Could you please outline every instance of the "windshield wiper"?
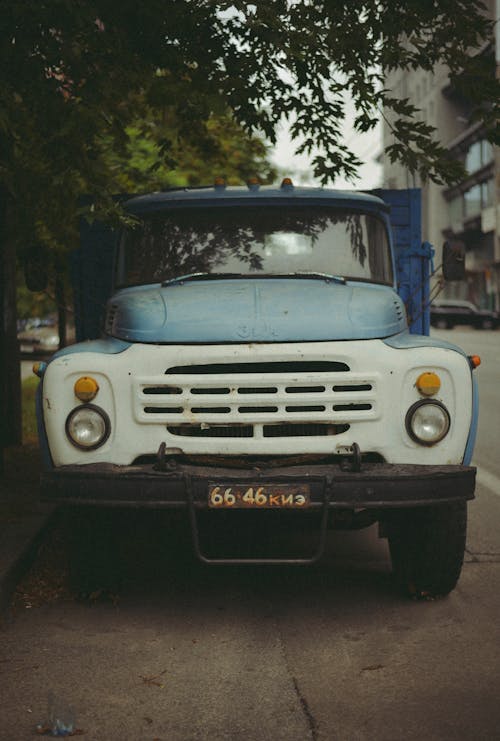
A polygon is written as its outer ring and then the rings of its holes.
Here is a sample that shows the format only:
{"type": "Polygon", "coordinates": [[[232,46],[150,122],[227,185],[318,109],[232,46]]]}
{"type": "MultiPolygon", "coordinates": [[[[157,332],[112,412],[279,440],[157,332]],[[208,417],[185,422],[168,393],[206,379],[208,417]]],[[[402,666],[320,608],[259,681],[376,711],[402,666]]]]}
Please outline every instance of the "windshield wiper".
{"type": "Polygon", "coordinates": [[[340,276],[326,273],[316,272],[300,272],[296,273],[287,274],[295,278],[310,279],[316,279],[323,280],[327,282],[333,282],[343,284],[345,284],[346,280],[343,276],[340,276]]]}
{"type": "Polygon", "coordinates": [[[184,275],[171,279],[162,282],[162,286],[167,286],[179,284],[189,281],[216,280],[223,278],[227,278],[231,279],[249,277],[241,273],[216,273],[200,272],[198,273],[193,273],[184,275]]]}
{"type": "Polygon", "coordinates": [[[212,273],[204,272],[198,272],[181,276],[162,282],[162,286],[180,285],[188,281],[196,281],[226,279],[271,279],[276,278],[311,279],[322,280],[326,282],[331,282],[345,284],[346,281],[344,277],[326,273],[312,272],[306,272],[284,273],[280,274],[272,273],[232,273],[216,272],[212,273]]]}

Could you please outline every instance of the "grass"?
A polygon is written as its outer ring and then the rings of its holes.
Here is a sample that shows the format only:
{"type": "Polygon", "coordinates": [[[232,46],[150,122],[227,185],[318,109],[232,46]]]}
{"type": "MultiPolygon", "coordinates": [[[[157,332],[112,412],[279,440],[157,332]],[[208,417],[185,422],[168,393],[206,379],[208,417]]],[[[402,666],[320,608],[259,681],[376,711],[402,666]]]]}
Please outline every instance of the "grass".
{"type": "Polygon", "coordinates": [[[35,396],[39,381],[38,377],[29,377],[22,382],[22,435],[23,445],[29,445],[38,443],[37,429],[35,407],[35,396]]]}

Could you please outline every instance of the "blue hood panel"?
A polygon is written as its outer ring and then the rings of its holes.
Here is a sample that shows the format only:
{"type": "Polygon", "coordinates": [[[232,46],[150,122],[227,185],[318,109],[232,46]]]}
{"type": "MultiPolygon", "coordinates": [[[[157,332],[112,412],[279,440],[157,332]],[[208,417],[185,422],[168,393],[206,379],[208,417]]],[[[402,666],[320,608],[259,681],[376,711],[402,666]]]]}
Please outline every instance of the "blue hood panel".
{"type": "Polygon", "coordinates": [[[402,331],[406,328],[404,305],[395,291],[389,287],[353,282],[344,284],[328,280],[283,278],[199,280],[168,286],[153,285],[124,289],[113,296],[108,305],[106,332],[117,338],[131,342],[166,343],[278,342],[317,341],[384,338],[402,331]]]}

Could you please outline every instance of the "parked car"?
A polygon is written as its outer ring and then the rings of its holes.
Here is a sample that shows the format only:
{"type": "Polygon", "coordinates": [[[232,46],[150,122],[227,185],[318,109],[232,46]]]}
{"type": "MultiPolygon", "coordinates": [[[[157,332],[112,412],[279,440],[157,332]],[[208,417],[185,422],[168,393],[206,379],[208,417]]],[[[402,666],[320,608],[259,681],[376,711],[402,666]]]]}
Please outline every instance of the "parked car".
{"type": "Polygon", "coordinates": [[[496,311],[485,309],[481,309],[469,301],[440,299],[434,302],[430,306],[431,322],[432,326],[439,328],[452,328],[456,325],[469,325],[479,329],[493,329],[498,327],[500,322],[500,314],[496,311]]]}
{"type": "Polygon", "coordinates": [[[55,352],[59,346],[59,339],[57,321],[55,317],[50,316],[42,318],[35,317],[27,320],[23,324],[18,324],[18,328],[23,327],[17,334],[21,354],[46,354],[55,352]]]}
{"type": "MultiPolygon", "coordinates": [[[[43,317],[31,317],[27,319],[20,319],[17,323],[17,336],[21,355],[42,355],[51,354],[59,349],[58,321],[56,315],[50,315],[43,317]]],[[[66,344],[71,344],[75,342],[75,327],[71,320],[67,323],[66,330],[66,344]]]]}

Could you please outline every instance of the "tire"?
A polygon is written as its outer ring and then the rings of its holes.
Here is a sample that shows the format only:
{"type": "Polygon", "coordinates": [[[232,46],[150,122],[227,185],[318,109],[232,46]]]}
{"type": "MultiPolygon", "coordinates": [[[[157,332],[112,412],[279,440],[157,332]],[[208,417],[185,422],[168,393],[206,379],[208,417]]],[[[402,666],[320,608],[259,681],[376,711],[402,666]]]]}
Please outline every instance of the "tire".
{"type": "Polygon", "coordinates": [[[487,329],[493,329],[494,327],[494,323],[492,319],[483,319],[481,324],[481,328],[486,330],[487,329]]]}
{"type": "Polygon", "coordinates": [[[435,324],[436,328],[443,329],[449,329],[453,328],[453,323],[446,319],[442,318],[438,318],[435,322],[435,324]]]}
{"type": "Polygon", "coordinates": [[[388,535],[389,545],[394,575],[400,588],[407,594],[417,599],[430,599],[449,594],[457,584],[463,563],[466,539],[467,515],[467,502],[455,503],[395,511],[389,520],[388,535]]]}

